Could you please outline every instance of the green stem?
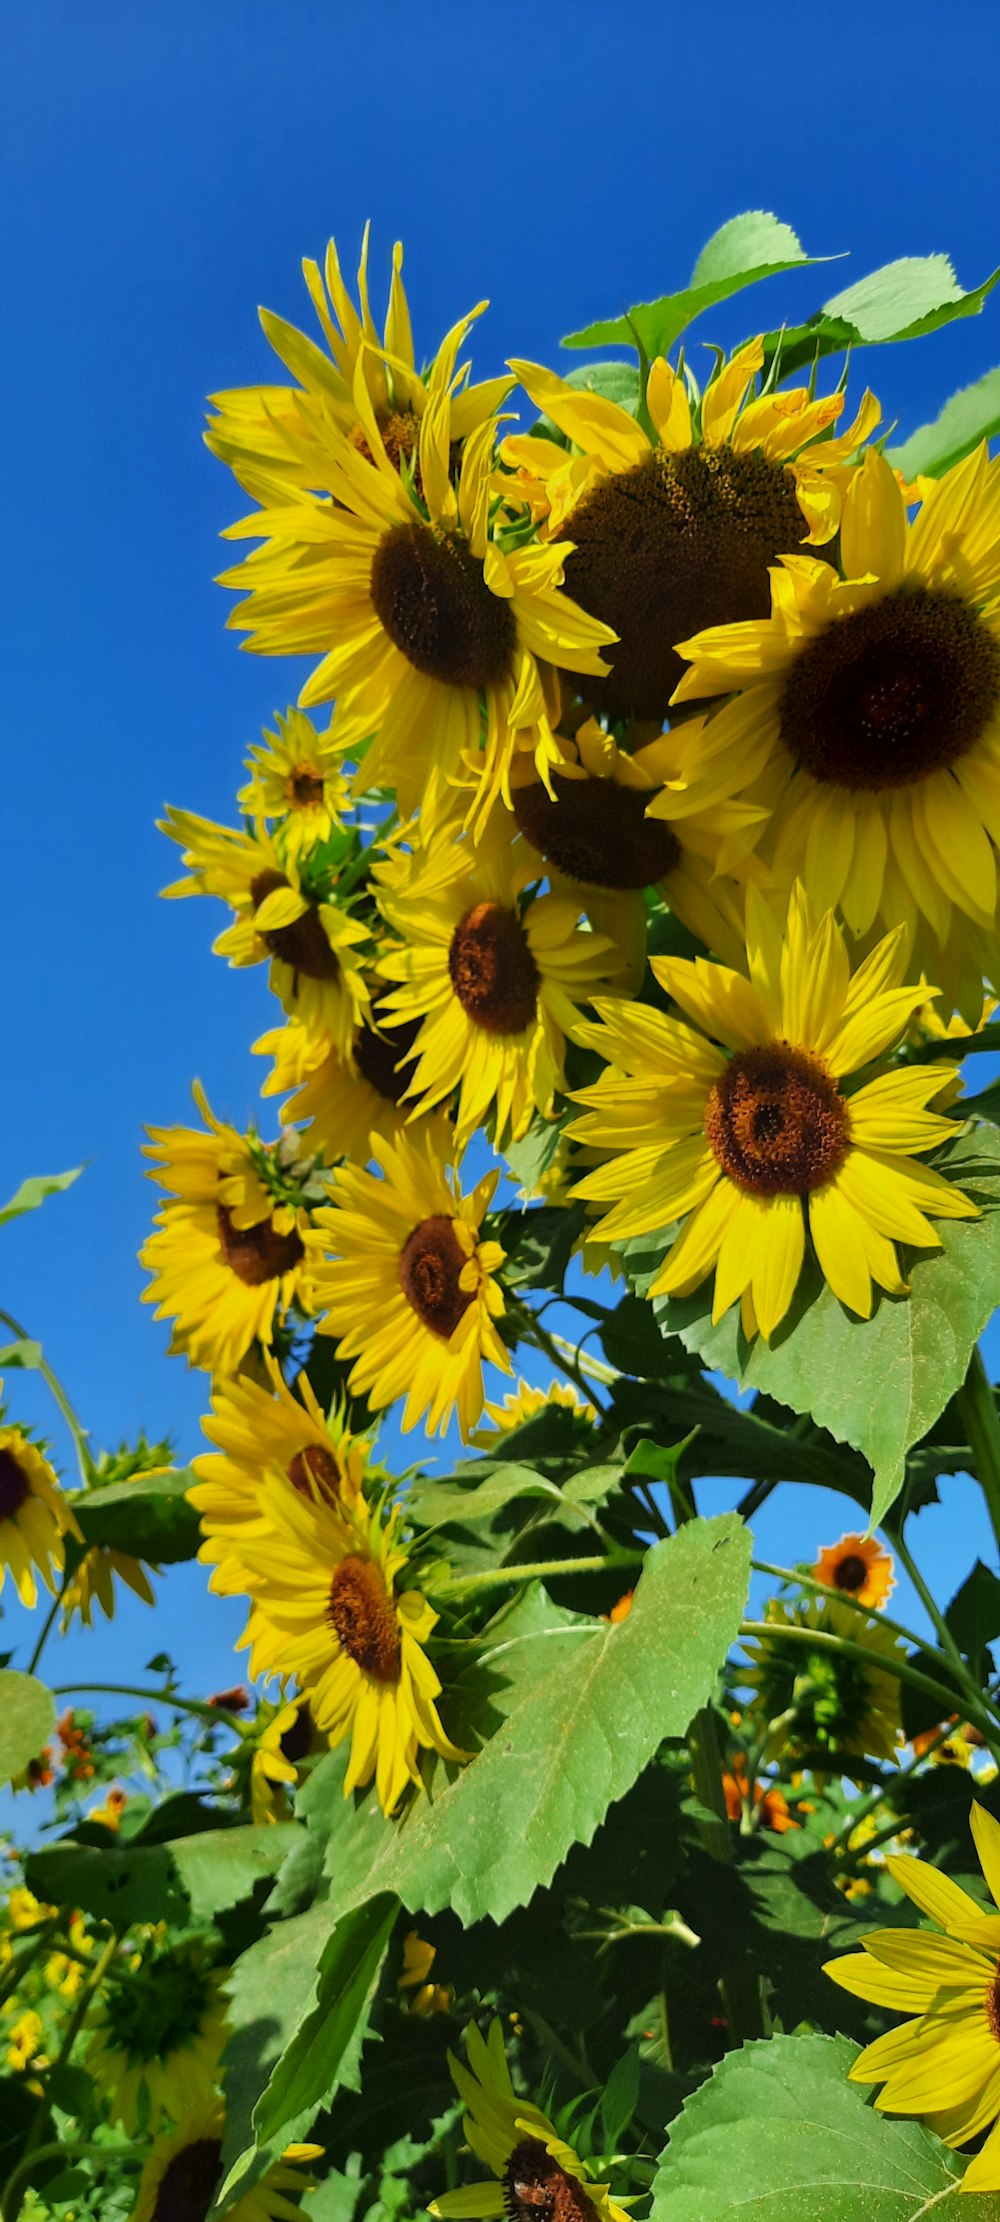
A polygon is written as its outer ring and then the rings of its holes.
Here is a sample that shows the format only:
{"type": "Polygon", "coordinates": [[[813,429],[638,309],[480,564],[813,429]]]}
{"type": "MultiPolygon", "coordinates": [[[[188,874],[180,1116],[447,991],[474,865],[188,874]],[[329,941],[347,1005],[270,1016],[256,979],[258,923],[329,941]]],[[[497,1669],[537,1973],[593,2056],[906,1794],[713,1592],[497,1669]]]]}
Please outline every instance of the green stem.
{"type": "Polygon", "coordinates": [[[135,1686],[86,1682],[82,1684],[57,1686],[52,1694],[57,1697],[84,1694],[107,1694],[134,1698],[156,1704],[165,1704],[176,1710],[208,1720],[214,1724],[223,1723],[243,1737],[253,1735],[253,1729],[224,1708],[204,1702],[181,1698],[166,1690],[152,1690],[135,1686]]]}
{"type": "MultiPolygon", "coordinates": [[[[708,1705],[698,1711],[687,1736],[697,1796],[708,1812],[697,1824],[707,1850],[723,1863],[732,1866],[736,1856],[723,1785],[723,1759],[719,1744],[715,1711],[708,1705]]],[[[755,1967],[748,1961],[728,1967],[720,1979],[719,1987],[733,2047],[770,2034],[762,1997],[760,1977],[755,1967]]]]}
{"type": "Polygon", "coordinates": [[[554,1338],[543,1326],[537,1314],[520,1300],[514,1299],[509,1307],[519,1323],[521,1339],[533,1343],[574,1385],[586,1401],[595,1404],[601,1417],[606,1418],[608,1412],[595,1393],[593,1380],[587,1381],[575,1356],[570,1356],[562,1338],[554,1338]]]}
{"type": "Polygon", "coordinates": [[[778,1624],[766,1621],[745,1621],[739,1631],[740,1637],[766,1638],[773,1643],[804,1643],[819,1649],[837,1652],[910,1684],[932,1698],[944,1712],[954,1707],[954,1691],[947,1691],[905,1661],[884,1652],[873,1653],[871,1648],[833,1633],[813,1628],[778,1624]]]}
{"type": "Polygon", "coordinates": [[[646,1551],[622,1551],[608,1554],[540,1561],[493,1569],[440,1582],[434,1586],[434,1596],[451,1598],[472,1594],[494,1587],[583,1573],[593,1573],[642,1564],[646,1551]]]}
{"type": "Polygon", "coordinates": [[[15,1956],[6,1974],[0,1981],[0,2005],[17,1989],[24,1975],[42,1954],[51,1948],[62,1915],[57,1911],[32,1934],[29,1946],[19,1959],[15,1956]]]}
{"type": "Polygon", "coordinates": [[[904,1812],[894,1816],[893,1820],[852,1849],[849,1840],[844,1858],[839,1864],[841,1870],[864,1864],[869,1855],[884,1843],[891,1841],[908,1827],[913,1825],[913,1816],[904,1812]]]}
{"type": "Polygon", "coordinates": [[[51,1604],[28,1664],[27,1672],[32,1675],[36,1672],[41,1656],[61,1605],[67,1584],[64,1576],[58,1592],[51,1604]]]}
{"type": "MultiPolygon", "coordinates": [[[[818,1581],[815,1577],[767,1562],[753,1560],[753,1570],[797,1585],[823,1597],[836,1597],[838,1602],[867,1622],[875,1622],[889,1633],[912,1645],[933,1661],[940,1657],[939,1649],[881,1611],[875,1612],[859,1604],[857,1599],[818,1581]]],[[[1000,1719],[997,1709],[986,1693],[970,1678],[959,1653],[958,1658],[972,1708],[977,1712],[980,1722],[1000,1719]]],[[[888,1671],[897,1672],[896,1666],[880,1654],[880,1661],[888,1671]]],[[[947,1711],[953,1711],[956,1692],[947,1692],[947,1711]]],[[[937,1609],[927,1605],[932,1614],[937,1609]]]]}
{"type": "Polygon", "coordinates": [[[973,1351],[965,1380],[957,1395],[958,1406],[965,1425],[974,1463],[974,1472],[983,1491],[995,1537],[1000,1549],[1000,1424],[992,1387],[987,1376],[978,1345],[973,1351]]]}
{"type": "Polygon", "coordinates": [[[942,1650],[952,1664],[957,1685],[964,1702],[964,1709],[983,1731],[992,1757],[1000,1765],[1000,1734],[994,1729],[991,1736],[988,1708],[981,1685],[972,1674],[964,1657],[900,1533],[894,1532],[891,1539],[898,1556],[935,1628],[942,1650]]]}
{"type": "Polygon", "coordinates": [[[551,1339],[556,1348],[573,1358],[582,1372],[592,1380],[613,1388],[621,1377],[614,1368],[586,1353],[581,1346],[575,1347],[553,1330],[551,1339]]]}
{"type": "MultiPolygon", "coordinates": [[[[45,1382],[66,1423],[73,1440],[84,1487],[89,1488],[93,1481],[95,1470],[87,1444],[87,1434],[58,1378],[41,1352],[35,1368],[45,1382]]],[[[10,1328],[19,1341],[31,1341],[27,1332],[14,1317],[0,1309],[0,1321],[10,1328]]]]}
{"type": "Polygon", "coordinates": [[[24,2194],[34,2169],[50,2160],[61,2160],[70,2154],[85,2158],[101,2158],[106,2162],[112,2156],[131,2156],[135,2148],[130,2144],[99,2144],[89,2141],[63,2139],[34,2146],[30,2155],[26,2153],[8,2180],[0,2209],[4,2222],[15,2222],[20,2212],[24,2194]]]}
{"type": "MultiPolygon", "coordinates": [[[[56,2060],[52,2064],[52,2072],[61,2069],[68,2061],[78,2034],[119,1942],[117,1932],[113,1932],[102,1950],[89,1979],[82,1987],[71,2013],[56,2060]]],[[[10,2180],[2,2207],[3,2222],[12,2222],[18,2213],[31,2170],[38,2164],[39,2150],[44,2151],[41,2141],[47,2108],[44,2094],[40,2099],[27,2135],[20,2165],[10,2180]],[[8,2206],[12,2188],[22,2175],[25,2181],[18,2187],[15,2203],[8,2206]]]]}

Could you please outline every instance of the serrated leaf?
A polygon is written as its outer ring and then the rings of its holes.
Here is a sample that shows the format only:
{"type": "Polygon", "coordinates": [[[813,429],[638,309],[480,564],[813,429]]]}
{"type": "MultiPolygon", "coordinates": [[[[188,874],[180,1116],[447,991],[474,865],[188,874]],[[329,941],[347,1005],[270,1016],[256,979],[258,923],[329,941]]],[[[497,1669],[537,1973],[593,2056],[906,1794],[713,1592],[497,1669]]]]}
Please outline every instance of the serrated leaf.
{"type": "MultiPolygon", "coordinates": [[[[747,1387],[757,1387],[794,1411],[808,1413],[836,1439],[858,1449],[874,1469],[871,1524],[882,1522],[902,1487],[907,1450],[924,1436],[964,1380],[970,1355],[1000,1300],[1000,1166],[996,1133],[978,1128],[957,1136],[934,1157],[935,1166],[950,1180],[967,1189],[983,1209],[978,1221],[937,1221],[941,1251],[911,1254],[904,1268],[912,1290],[908,1298],[879,1297],[871,1321],[860,1321],[843,1307],[812,1265],[807,1265],[791,1311],[769,1346],[759,1336],[748,1346],[736,1306],[715,1326],[711,1325],[711,1280],[690,1298],[653,1300],[658,1319],[706,1362],[747,1387]]],[[[629,1277],[648,1284],[662,1250],[648,1237],[623,1247],[629,1277]]]]}
{"type": "Polygon", "coordinates": [[[200,1539],[198,1515],[187,1499],[186,1491],[194,1485],[195,1477],[187,1468],[166,1473],[145,1475],[71,1496],[71,1502],[86,1543],[120,1549],[154,1564],[176,1563],[196,1557],[200,1539]]]}
{"type": "Polygon", "coordinates": [[[823,307],[823,318],[845,325],[853,343],[874,344],[920,336],[956,318],[978,313],[1000,275],[1000,270],[994,271],[982,284],[968,292],[959,284],[951,260],[944,254],[902,258],[884,266],[831,298],[823,307]]]}
{"type": "Polygon", "coordinates": [[[918,2123],[880,2117],[847,2077],[858,2049],[844,2038],[798,2035],[749,2044],[727,2056],[676,2117],[653,2187],[651,2222],[803,2222],[916,2222],[930,2210],[959,2222],[995,2222],[996,2196],[960,2193],[962,2162],[918,2123]]]}
{"type": "Polygon", "coordinates": [[[396,1919],[399,1903],[393,1895],[378,1896],[337,1923],[323,1950],[317,1976],[315,2004],[277,2066],[254,2114],[259,2139],[270,2144],[288,2131],[288,2125],[326,2104],[345,2080],[350,2088],[359,2088],[356,2071],[371,2000],[396,1919]]]}
{"type": "Polygon", "coordinates": [[[172,1842],[169,1847],[177,1873],[189,1899],[193,1920],[206,1920],[250,1897],[257,1884],[275,1874],[302,1833],[294,1823],[247,1826],[202,1831],[172,1842]]]}
{"type": "Polygon", "coordinates": [[[588,1844],[611,1804],[625,1794],[665,1738],[683,1735],[696,1711],[706,1701],[740,1623],[748,1587],[750,1538],[741,1521],[731,1515],[690,1524],[646,1554],[629,1617],[619,1624],[560,1615],[520,1663],[527,1682],[491,1739],[437,1796],[418,1801],[402,1828],[387,1826],[368,1803],[331,1841],[327,1863],[342,1908],[362,1903],[375,1892],[392,1891],[414,1912],[452,1908],[463,1921],[502,1920],[549,1880],[574,1843],[588,1844]],[[498,1829],[497,1816],[511,1816],[511,1825],[498,1829]]]}
{"type": "Polygon", "coordinates": [[[452,1522],[463,1523],[493,1518],[505,1505],[525,1496],[545,1500],[555,1505],[576,1505],[601,1503],[622,1480],[622,1467],[607,1465],[585,1467],[570,1475],[561,1486],[536,1470],[520,1463],[496,1464],[481,1482],[470,1488],[461,1486],[461,1479],[425,1482],[416,1486],[408,1500],[408,1510],[421,1527],[428,1530],[452,1522]]]}
{"type": "Polygon", "coordinates": [[[1000,1634],[1000,1581],[994,1572],[977,1559],[966,1579],[948,1606],[945,1617],[949,1630],[966,1658],[977,1668],[982,1664],[982,1653],[1000,1634]]]}
{"type": "Polygon", "coordinates": [[[30,1760],[39,1756],[53,1728],[55,1719],[55,1702],[52,1692],[36,1676],[5,1668],[0,1670],[0,1781],[8,1781],[26,1767],[30,1760]]]}
{"type": "Polygon", "coordinates": [[[32,1176],[23,1181],[16,1192],[0,1210],[0,1226],[39,1207],[53,1194],[64,1192],[77,1180],[84,1169],[82,1165],[69,1171],[50,1176],[32,1176]]]}
{"type": "Polygon", "coordinates": [[[910,481],[922,473],[941,475],[971,451],[984,438],[988,438],[1000,431],[1000,368],[994,368],[950,398],[933,421],[920,427],[904,443],[888,451],[889,461],[910,481]]]}
{"type": "Polygon", "coordinates": [[[807,256],[793,230],[767,211],[754,211],[732,218],[713,235],[698,257],[688,289],[631,307],[627,316],[594,323],[563,340],[563,346],[576,348],[593,345],[635,345],[638,338],[648,359],[665,353],[700,314],[757,282],[824,259],[807,256]]]}
{"type": "Polygon", "coordinates": [[[188,1900],[179,1882],[170,1847],[163,1845],[144,1847],[122,1847],[110,1839],[107,1849],[65,1838],[59,1844],[29,1854],[25,1871],[29,1887],[44,1901],[72,1905],[97,1920],[107,1920],[120,1932],[135,1922],[187,1921],[188,1900]]]}

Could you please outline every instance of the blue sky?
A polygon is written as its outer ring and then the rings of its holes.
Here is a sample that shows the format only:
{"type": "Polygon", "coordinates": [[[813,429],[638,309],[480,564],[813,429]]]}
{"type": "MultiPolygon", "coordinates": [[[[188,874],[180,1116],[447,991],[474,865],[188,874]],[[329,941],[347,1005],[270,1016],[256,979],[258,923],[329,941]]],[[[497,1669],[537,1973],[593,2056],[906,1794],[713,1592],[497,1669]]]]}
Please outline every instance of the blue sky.
{"type": "MultiPolygon", "coordinates": [[[[175,862],[153,822],[164,801],[231,818],[243,751],[299,687],[301,668],[242,655],[225,624],[218,532],[240,509],[227,474],[199,442],[204,394],[275,373],[254,313],[258,302],[307,323],[299,263],[335,233],[349,268],[370,216],[377,273],[402,235],[418,344],[428,348],[464,308],[490,295],[475,358],[487,376],[511,353],[552,361],[562,332],[684,283],[704,238],[737,210],[763,205],[793,224],[812,254],[851,252],[851,261],[775,283],[759,296],[761,319],[796,318],[885,259],[945,248],[970,287],[997,261],[993,13],[976,0],[923,4],[680,7],[567,0],[545,4],[346,7],[330,0],[231,0],[229,7],[25,0],[6,14],[2,143],[8,338],[0,364],[6,444],[4,916],[10,1025],[0,1117],[3,1182],[88,1160],[86,1178],[38,1217],[0,1233],[0,1301],[41,1337],[98,1442],[169,1430],[186,1456],[196,1447],[203,1381],[164,1355],[166,1336],[140,1304],[137,1255],[153,1202],[138,1156],[144,1122],[185,1120],[195,1072],[216,1108],[240,1123],[255,1111],[261,1070],[248,1045],[272,1018],[262,972],[233,973],[210,954],[216,906],[159,902],[175,862]]],[[[85,1654],[92,1673],[132,1666],[166,1643],[200,1689],[230,1678],[237,1611],[204,1603],[199,1573],[172,1576],[159,1622],[136,1606],[85,1654]]],[[[997,297],[978,320],[864,363],[902,437],[1000,357],[997,297]]],[[[968,1484],[953,1484],[933,1555],[945,1570],[958,1511],[966,1564],[968,1484]]],[[[812,1551],[818,1507],[790,1513],[787,1552],[812,1551]]],[[[723,343],[744,335],[749,315],[737,306],[705,327],[723,343]]],[[[10,1378],[17,1411],[42,1416],[33,1383],[10,1378]]]]}

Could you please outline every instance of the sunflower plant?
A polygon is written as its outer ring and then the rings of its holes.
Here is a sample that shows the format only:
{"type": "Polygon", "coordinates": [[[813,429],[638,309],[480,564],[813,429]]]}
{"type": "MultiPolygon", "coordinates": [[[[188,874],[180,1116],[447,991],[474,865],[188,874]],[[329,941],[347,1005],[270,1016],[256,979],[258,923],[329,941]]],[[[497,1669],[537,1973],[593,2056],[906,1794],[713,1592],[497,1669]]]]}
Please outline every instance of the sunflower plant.
{"type": "MultiPolygon", "coordinates": [[[[989,372],[898,445],[895,355],[859,377],[858,352],[975,316],[994,281],[965,292],[944,256],[904,259],[791,321],[813,265],[790,226],[760,211],[725,223],[683,287],[571,335],[569,369],[523,360],[474,378],[485,302],[417,345],[398,246],[382,283],[367,231],[354,281],[335,245],[303,267],[311,330],[264,311],[261,384],[214,394],[206,442],[224,468],[229,622],[255,657],[308,659],[301,687],[265,690],[224,824],[193,794],[161,820],[184,871],[163,892],[222,904],[213,951],[259,982],[260,1121],[193,1083],[194,1110],[150,1104],[144,1295],[171,1355],[202,1377],[203,1442],[96,1444],[35,1334],[4,1310],[0,1436],[0,1770],[11,1787],[0,1933],[0,2205],[4,2222],[382,2221],[695,2222],[785,2212],[819,2222],[910,2222],[945,2204],[988,2222],[1000,2211],[1000,1412],[982,1341],[1000,1305],[1000,1093],[982,1061],[1000,1048],[1000,459],[990,459],[997,373],[989,372]],[[197,1558],[214,1599],[242,1600],[246,1620],[226,1687],[193,1689],[154,1633],[114,1681],[69,1682],[58,1638],[159,1611],[172,1565],[197,1558]],[[52,1400],[45,1435],[19,1411],[26,1368],[52,1400]],[[766,329],[752,287],[786,278],[782,320],[766,329]],[[953,1516],[944,1573],[938,1488],[953,1516]]],[[[71,1187],[69,1174],[24,1180],[0,1225],[71,1187]]]]}

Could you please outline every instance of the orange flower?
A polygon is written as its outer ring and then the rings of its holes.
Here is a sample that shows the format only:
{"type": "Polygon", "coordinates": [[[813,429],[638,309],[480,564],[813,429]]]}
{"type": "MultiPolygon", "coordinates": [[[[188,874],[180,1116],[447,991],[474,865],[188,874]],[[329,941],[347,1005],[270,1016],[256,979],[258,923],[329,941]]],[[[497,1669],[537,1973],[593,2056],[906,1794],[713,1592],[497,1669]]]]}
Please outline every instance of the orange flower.
{"type": "Polygon", "coordinates": [[[834,1545],[823,1548],[811,1572],[817,1581],[851,1596],[858,1604],[875,1611],[886,1603],[895,1585],[894,1564],[892,1557],[875,1537],[846,1534],[834,1545]]]}
{"type": "MultiPolygon", "coordinates": [[[[801,1825],[792,1815],[782,1790],[776,1785],[755,1781],[753,1788],[753,1807],[761,1809],[761,1824],[778,1834],[797,1828],[801,1825]]],[[[741,1822],[750,1803],[750,1788],[747,1776],[745,1754],[737,1752],[731,1757],[730,1770],[724,1773],[722,1779],[728,1819],[741,1822]]]]}
{"type": "Polygon", "coordinates": [[[67,1708],[56,1724],[58,1738],[62,1747],[66,1769],[74,1781],[85,1781],[91,1779],[95,1773],[95,1766],[85,1732],[75,1727],[73,1708],[67,1708]]]}
{"type": "Polygon", "coordinates": [[[624,1622],[631,1612],[634,1598],[634,1590],[628,1590],[615,1602],[606,1618],[615,1625],[624,1622]]]}

